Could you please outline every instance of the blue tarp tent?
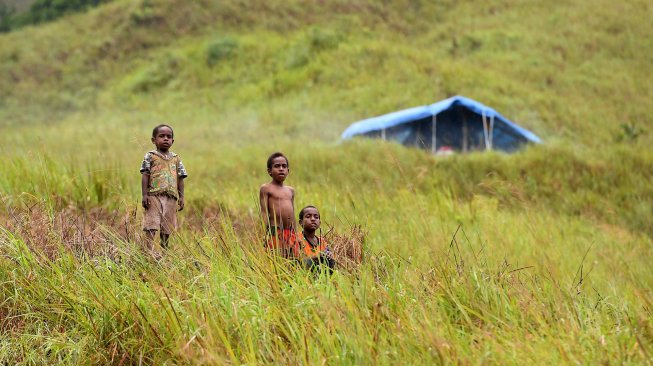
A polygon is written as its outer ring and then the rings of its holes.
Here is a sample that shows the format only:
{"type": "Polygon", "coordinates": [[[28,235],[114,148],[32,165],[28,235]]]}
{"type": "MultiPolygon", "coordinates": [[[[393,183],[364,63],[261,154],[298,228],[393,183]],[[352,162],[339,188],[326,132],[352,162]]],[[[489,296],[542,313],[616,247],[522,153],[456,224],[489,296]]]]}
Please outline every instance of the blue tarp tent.
{"type": "Polygon", "coordinates": [[[431,105],[411,108],[360,121],[349,126],[342,134],[342,139],[347,139],[357,136],[363,136],[395,141],[407,146],[412,146],[429,150],[434,153],[445,151],[467,152],[472,151],[494,149],[510,152],[529,142],[538,143],[542,141],[533,133],[513,123],[491,108],[471,99],[461,96],[455,96],[431,105]]]}

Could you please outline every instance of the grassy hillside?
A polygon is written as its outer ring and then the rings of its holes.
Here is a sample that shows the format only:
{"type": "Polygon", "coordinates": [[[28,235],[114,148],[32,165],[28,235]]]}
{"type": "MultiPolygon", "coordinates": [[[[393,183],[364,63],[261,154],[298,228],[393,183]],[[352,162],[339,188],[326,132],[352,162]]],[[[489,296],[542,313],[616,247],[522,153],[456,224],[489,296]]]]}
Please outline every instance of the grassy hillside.
{"type": "Polygon", "coordinates": [[[4,363],[170,363],[208,364],[253,363],[404,364],[646,363],[653,351],[651,248],[653,202],[652,103],[652,5],[644,1],[568,1],[552,4],[530,1],[414,2],[274,2],[145,1],[118,1],[48,24],[0,35],[0,185],[2,233],[0,237],[0,359],[4,363]],[[545,143],[514,154],[472,154],[444,159],[379,141],[338,142],[341,131],[356,120],[457,95],[475,98],[539,135],[545,143]],[[258,186],[267,180],[264,161],[275,150],[287,152],[292,167],[288,183],[298,189],[296,205],[317,204],[335,241],[358,236],[359,225],[365,233],[365,261],[358,271],[312,281],[309,273],[289,268],[262,254],[256,212],[258,186]],[[175,147],[189,170],[186,210],[180,214],[182,229],[162,262],[154,263],[140,253],[139,162],[150,145],[151,128],[162,121],[175,126],[175,147]]]}

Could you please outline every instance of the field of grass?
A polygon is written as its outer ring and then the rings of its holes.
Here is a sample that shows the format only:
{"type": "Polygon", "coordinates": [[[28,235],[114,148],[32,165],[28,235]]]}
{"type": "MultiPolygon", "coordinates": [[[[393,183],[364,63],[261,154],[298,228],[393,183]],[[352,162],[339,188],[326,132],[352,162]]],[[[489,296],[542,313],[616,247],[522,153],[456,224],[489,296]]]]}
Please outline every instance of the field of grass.
{"type": "Polygon", "coordinates": [[[550,4],[533,1],[403,1],[373,2],[117,0],[84,13],[0,36],[0,364],[650,364],[653,356],[653,277],[649,271],[653,250],[653,132],[652,5],[645,1],[566,1],[550,4]],[[512,155],[497,153],[461,155],[441,159],[393,144],[366,140],[339,142],[340,133],[355,120],[440,100],[457,93],[479,100],[539,135],[545,142],[512,155]],[[291,172],[287,182],[297,189],[296,208],[316,204],[334,241],[364,238],[364,261],[358,269],[320,278],[264,254],[257,216],[258,187],[269,179],[264,168],[267,156],[278,149],[290,156],[291,172]],[[176,128],[174,151],[181,155],[190,175],[186,183],[187,207],[179,216],[182,228],[159,263],[141,253],[140,160],[148,149],[152,126],[164,122],[176,128]]]}

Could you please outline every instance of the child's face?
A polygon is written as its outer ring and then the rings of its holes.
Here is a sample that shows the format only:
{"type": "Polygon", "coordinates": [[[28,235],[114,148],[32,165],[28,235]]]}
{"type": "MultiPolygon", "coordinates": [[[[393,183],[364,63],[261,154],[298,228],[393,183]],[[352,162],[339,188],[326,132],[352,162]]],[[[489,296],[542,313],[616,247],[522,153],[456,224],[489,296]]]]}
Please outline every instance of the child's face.
{"type": "Polygon", "coordinates": [[[268,173],[275,181],[279,182],[283,182],[289,174],[289,169],[287,161],[284,157],[277,157],[272,160],[272,165],[270,169],[268,169],[268,173]]]}
{"type": "Polygon", "coordinates": [[[304,230],[309,230],[313,231],[317,230],[320,226],[321,222],[320,221],[320,215],[317,209],[312,207],[307,207],[309,208],[304,209],[304,212],[302,220],[301,219],[300,224],[304,230]]]}
{"type": "Polygon", "coordinates": [[[173,135],[173,131],[166,126],[164,126],[159,128],[157,132],[155,137],[152,137],[152,143],[156,145],[157,149],[162,151],[166,151],[172,146],[174,142],[173,135]]]}

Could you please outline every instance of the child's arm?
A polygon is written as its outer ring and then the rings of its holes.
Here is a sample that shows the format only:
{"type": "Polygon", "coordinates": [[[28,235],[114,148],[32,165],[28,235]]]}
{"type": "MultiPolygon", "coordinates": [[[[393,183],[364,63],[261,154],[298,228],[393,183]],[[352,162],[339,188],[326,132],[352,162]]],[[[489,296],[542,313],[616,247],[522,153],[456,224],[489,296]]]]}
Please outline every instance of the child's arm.
{"type": "Polygon", "coordinates": [[[291,200],[293,211],[293,217],[294,215],[294,203],[295,193],[295,189],[291,187],[288,188],[290,189],[292,194],[291,196],[291,200]]]}
{"type": "Polygon", "coordinates": [[[145,155],[141,164],[140,170],[142,177],[141,183],[142,189],[142,206],[147,209],[149,206],[149,194],[148,190],[149,190],[150,175],[151,159],[150,152],[145,154],[145,155]]]}
{"type": "Polygon", "coordinates": [[[180,157],[179,157],[177,169],[177,186],[178,194],[179,200],[178,198],[179,211],[183,210],[185,205],[184,192],[184,180],[188,175],[186,170],[180,157]]]}
{"type": "Polygon", "coordinates": [[[149,206],[149,196],[148,191],[150,176],[150,174],[146,173],[142,173],[142,206],[147,209],[149,206]]]}
{"type": "Polygon", "coordinates": [[[264,224],[269,225],[268,204],[268,193],[264,184],[260,189],[259,195],[260,205],[260,213],[264,224]]]}
{"type": "MultiPolygon", "coordinates": [[[[289,187],[292,193],[291,197],[292,213],[292,220],[294,220],[296,219],[295,214],[294,197],[295,199],[295,189],[291,187],[289,187]]],[[[295,227],[294,225],[293,227],[295,227]]]]}
{"type": "Polygon", "coordinates": [[[179,211],[183,210],[184,208],[185,203],[184,198],[184,178],[179,176],[178,181],[178,190],[179,202],[178,200],[179,207],[179,211]]]}
{"type": "Polygon", "coordinates": [[[332,260],[334,260],[334,256],[333,253],[328,245],[327,245],[324,250],[323,252],[327,259],[332,260]]]}

